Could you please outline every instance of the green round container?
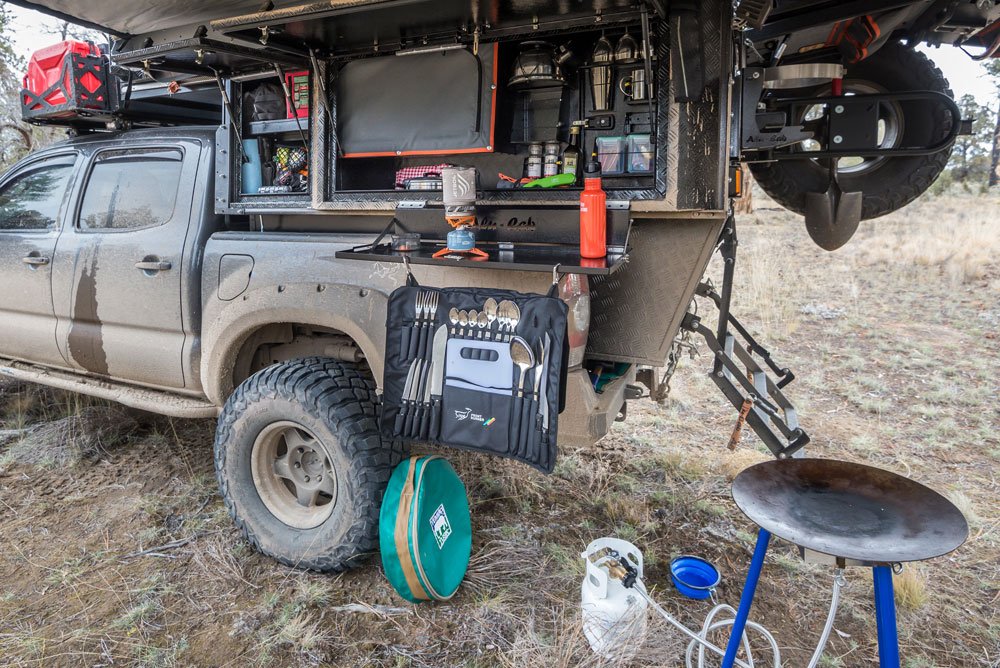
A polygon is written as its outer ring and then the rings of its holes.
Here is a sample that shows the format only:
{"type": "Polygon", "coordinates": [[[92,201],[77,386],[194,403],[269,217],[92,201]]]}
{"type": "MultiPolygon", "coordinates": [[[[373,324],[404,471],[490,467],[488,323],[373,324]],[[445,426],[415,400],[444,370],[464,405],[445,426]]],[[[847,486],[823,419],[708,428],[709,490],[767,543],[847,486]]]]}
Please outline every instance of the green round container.
{"type": "Polygon", "coordinates": [[[401,596],[412,602],[449,599],[454,595],[465,576],[471,552],[471,523],[466,488],[448,461],[438,456],[414,456],[398,465],[391,475],[380,512],[380,549],[384,571],[391,584],[401,596]]]}

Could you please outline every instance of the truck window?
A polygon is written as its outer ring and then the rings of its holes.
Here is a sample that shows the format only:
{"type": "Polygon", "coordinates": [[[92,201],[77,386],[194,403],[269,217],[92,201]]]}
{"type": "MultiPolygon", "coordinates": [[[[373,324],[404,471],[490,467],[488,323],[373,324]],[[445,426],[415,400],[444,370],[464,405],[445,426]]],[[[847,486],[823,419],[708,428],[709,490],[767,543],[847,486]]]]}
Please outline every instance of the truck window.
{"type": "Polygon", "coordinates": [[[28,167],[27,171],[17,176],[0,189],[0,230],[7,231],[40,230],[52,229],[56,227],[62,202],[71,176],[74,158],[62,157],[35,163],[28,167]]]}
{"type": "Polygon", "coordinates": [[[97,156],[89,176],[79,215],[79,228],[85,230],[131,230],[159,226],[170,220],[173,214],[183,163],[182,151],[170,149],[106,150],[97,156]]]}

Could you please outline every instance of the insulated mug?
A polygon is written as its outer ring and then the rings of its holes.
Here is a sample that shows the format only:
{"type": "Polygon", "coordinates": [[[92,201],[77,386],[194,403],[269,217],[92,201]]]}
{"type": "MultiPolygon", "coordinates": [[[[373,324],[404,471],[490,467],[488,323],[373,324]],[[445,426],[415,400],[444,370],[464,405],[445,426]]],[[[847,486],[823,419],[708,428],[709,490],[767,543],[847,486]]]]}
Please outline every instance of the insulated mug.
{"type": "Polygon", "coordinates": [[[644,69],[635,69],[631,75],[622,79],[619,83],[619,87],[621,91],[630,102],[645,102],[648,98],[650,92],[646,80],[646,73],[644,69]]]}

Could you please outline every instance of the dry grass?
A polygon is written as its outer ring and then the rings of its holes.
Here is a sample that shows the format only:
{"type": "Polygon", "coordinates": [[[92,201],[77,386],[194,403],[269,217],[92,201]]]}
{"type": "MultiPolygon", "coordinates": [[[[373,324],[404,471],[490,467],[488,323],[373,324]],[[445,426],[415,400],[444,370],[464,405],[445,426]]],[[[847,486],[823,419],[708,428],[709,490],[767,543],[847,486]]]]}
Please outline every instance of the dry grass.
{"type": "Polygon", "coordinates": [[[747,468],[754,465],[770,459],[770,457],[757,450],[749,449],[744,446],[733,451],[727,451],[719,458],[718,467],[728,481],[732,481],[740,473],[747,468]]]}
{"type": "Polygon", "coordinates": [[[970,497],[964,492],[959,490],[953,490],[947,494],[948,499],[952,502],[965,517],[971,528],[975,529],[980,527],[983,523],[982,519],[975,509],[974,503],[970,497]]]}
{"type": "Polygon", "coordinates": [[[58,467],[71,466],[98,456],[108,448],[125,442],[140,429],[141,424],[135,411],[116,405],[89,405],[70,415],[47,422],[41,422],[24,428],[24,433],[11,443],[5,455],[6,461],[24,464],[36,464],[58,467]]]}
{"type": "Polygon", "coordinates": [[[897,575],[893,575],[893,585],[896,604],[901,611],[916,611],[923,607],[929,600],[925,579],[918,566],[909,566],[897,575]]]}
{"type": "MultiPolygon", "coordinates": [[[[995,272],[1000,251],[1000,198],[996,195],[989,197],[951,197],[929,198],[921,202],[918,207],[912,206],[869,225],[874,228],[862,236],[864,242],[858,253],[859,262],[864,266],[891,266],[907,263],[945,278],[953,285],[967,284],[985,279],[995,272]]],[[[990,285],[996,287],[996,282],[991,280],[990,285]]]]}

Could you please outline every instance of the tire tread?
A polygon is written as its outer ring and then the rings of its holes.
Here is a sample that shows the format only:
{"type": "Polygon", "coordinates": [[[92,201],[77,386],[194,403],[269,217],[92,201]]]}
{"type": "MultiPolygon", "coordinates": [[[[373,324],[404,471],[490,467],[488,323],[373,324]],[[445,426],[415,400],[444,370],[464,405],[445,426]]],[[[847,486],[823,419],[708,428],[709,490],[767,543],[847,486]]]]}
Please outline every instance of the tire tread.
{"type": "Polygon", "coordinates": [[[383,494],[393,468],[407,453],[406,445],[399,441],[383,442],[376,417],[379,400],[374,380],[365,368],[328,358],[314,357],[295,360],[271,366],[248,378],[230,396],[219,418],[215,438],[214,456],[216,475],[224,504],[237,527],[249,543],[263,553],[290,567],[323,572],[340,572],[357,566],[366,555],[377,551],[378,518],[383,494]],[[293,401],[319,416],[341,439],[341,446],[352,462],[348,474],[355,482],[356,493],[350,500],[355,518],[340,544],[329,546],[308,558],[278,553],[264,546],[238,511],[225,470],[227,444],[232,443],[233,423],[251,403],[278,398],[293,401]]]}

